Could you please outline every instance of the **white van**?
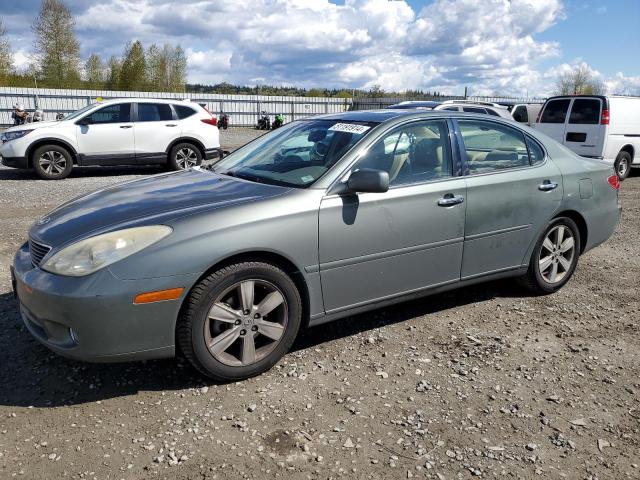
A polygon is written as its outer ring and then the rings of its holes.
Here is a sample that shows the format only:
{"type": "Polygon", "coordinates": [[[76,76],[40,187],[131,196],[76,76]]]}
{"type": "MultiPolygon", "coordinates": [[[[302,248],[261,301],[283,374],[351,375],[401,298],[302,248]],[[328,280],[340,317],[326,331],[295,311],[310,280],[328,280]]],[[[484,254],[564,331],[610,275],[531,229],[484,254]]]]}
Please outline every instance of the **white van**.
{"type": "Polygon", "coordinates": [[[631,166],[640,167],[640,97],[575,95],[551,97],[547,99],[534,127],[562,143],[581,156],[603,159],[613,163],[620,179],[627,178],[631,166]]]}
{"type": "Polygon", "coordinates": [[[541,103],[527,103],[505,102],[497,102],[506,107],[516,122],[522,123],[533,126],[542,108],[543,104],[541,103]]]}

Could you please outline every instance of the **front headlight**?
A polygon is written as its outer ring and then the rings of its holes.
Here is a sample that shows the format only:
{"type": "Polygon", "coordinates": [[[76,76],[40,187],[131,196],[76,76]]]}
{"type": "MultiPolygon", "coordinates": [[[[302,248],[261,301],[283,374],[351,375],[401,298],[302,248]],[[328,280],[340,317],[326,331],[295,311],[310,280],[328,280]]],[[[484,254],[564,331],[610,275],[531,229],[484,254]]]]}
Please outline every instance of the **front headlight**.
{"type": "Polygon", "coordinates": [[[163,239],[172,232],[172,227],[157,225],[125,229],[100,235],[83,240],[69,246],[51,256],[41,267],[44,270],[61,275],[78,277],[88,275],[131,255],[163,239]]]}
{"type": "Polygon", "coordinates": [[[28,129],[26,130],[22,130],[6,132],[2,133],[1,137],[0,137],[3,143],[6,142],[20,138],[34,130],[32,129],[28,129]]]}

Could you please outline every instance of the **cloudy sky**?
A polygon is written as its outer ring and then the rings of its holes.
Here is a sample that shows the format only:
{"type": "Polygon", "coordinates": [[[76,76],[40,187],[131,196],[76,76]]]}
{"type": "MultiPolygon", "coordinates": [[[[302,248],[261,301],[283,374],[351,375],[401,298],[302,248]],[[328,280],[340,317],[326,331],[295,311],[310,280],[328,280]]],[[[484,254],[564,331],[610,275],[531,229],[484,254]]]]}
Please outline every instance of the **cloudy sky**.
{"type": "MultiPolygon", "coordinates": [[[[366,88],[375,85],[391,90],[420,89],[459,94],[468,85],[471,94],[542,95],[550,93],[559,74],[577,64],[585,63],[607,86],[610,93],[640,94],[640,0],[394,0],[64,0],[77,19],[77,34],[82,46],[83,58],[95,52],[107,58],[113,54],[120,55],[127,40],[140,39],[144,44],[169,42],[182,45],[188,51],[188,81],[210,84],[226,81],[237,84],[271,84],[322,87],[366,88]]],[[[0,13],[16,56],[16,64],[23,68],[28,64],[33,40],[30,29],[41,0],[0,0],[0,13]]]]}

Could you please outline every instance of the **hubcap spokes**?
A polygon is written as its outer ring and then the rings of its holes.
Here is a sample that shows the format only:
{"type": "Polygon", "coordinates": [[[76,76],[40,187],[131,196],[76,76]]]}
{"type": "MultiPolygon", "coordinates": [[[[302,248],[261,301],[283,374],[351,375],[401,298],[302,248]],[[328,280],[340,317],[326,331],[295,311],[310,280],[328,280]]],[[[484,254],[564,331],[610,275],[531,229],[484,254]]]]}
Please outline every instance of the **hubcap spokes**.
{"type": "Polygon", "coordinates": [[[39,159],[39,163],[41,167],[47,174],[52,175],[59,175],[65,170],[66,166],[66,159],[60,152],[54,151],[47,151],[42,154],[39,159]]]}
{"type": "Polygon", "coordinates": [[[197,159],[198,161],[197,155],[195,151],[189,148],[182,148],[177,152],[176,156],[176,160],[179,167],[183,169],[187,169],[197,165],[197,159]]]}
{"type": "Polygon", "coordinates": [[[624,159],[623,161],[619,162],[618,167],[618,172],[619,176],[624,176],[628,168],[627,163],[624,159]]]}
{"type": "Polygon", "coordinates": [[[539,272],[546,282],[553,284],[557,283],[563,280],[570,270],[575,252],[575,240],[573,234],[570,229],[563,225],[558,225],[549,231],[543,242],[539,257],[539,272]]]}
{"type": "Polygon", "coordinates": [[[219,361],[227,365],[236,366],[247,366],[259,361],[273,351],[279,343],[286,329],[288,314],[287,302],[279,289],[271,283],[261,280],[246,280],[235,284],[215,300],[208,313],[204,328],[205,341],[210,353],[219,361]]]}

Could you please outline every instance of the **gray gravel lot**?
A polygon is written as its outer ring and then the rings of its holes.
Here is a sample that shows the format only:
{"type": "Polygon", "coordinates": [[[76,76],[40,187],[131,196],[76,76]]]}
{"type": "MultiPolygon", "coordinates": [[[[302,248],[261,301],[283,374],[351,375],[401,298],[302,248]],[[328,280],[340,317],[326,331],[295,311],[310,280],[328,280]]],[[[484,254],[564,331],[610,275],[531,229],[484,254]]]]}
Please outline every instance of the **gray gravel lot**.
{"type": "MultiPolygon", "coordinates": [[[[44,182],[27,173],[0,167],[0,473],[0,478],[164,479],[291,478],[467,478],[478,477],[607,479],[640,478],[640,304],[640,177],[637,173],[622,186],[623,218],[612,240],[583,256],[573,279],[558,294],[530,298],[509,282],[494,282],[398,305],[305,331],[291,352],[271,372],[244,382],[219,385],[209,383],[180,360],[108,365],[85,364],[57,357],[33,340],[21,324],[10,289],[9,264],[33,220],[71,197],[117,182],[160,171],[153,168],[81,169],[62,182],[44,182]]],[[[256,136],[256,130],[232,129],[222,133],[222,147],[232,149],[256,136]]]]}

